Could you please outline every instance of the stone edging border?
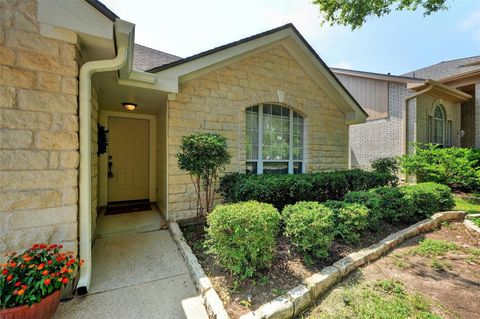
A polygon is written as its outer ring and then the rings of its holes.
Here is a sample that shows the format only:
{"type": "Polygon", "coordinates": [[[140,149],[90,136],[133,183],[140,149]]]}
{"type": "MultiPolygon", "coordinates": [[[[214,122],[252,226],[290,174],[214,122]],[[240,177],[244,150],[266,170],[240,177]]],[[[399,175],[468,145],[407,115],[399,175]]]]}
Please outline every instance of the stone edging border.
{"type": "MultiPolygon", "coordinates": [[[[390,235],[379,242],[359,251],[352,253],[336,262],[332,266],[328,266],[303,281],[303,283],[292,289],[285,294],[240,317],[240,319],[265,319],[269,318],[282,319],[291,318],[299,314],[305,309],[312,305],[318,297],[351,272],[366,263],[376,259],[408,239],[424,232],[436,229],[443,222],[465,218],[466,213],[462,211],[448,211],[434,214],[431,218],[426,219],[390,235]]],[[[169,228],[188,266],[191,275],[199,291],[210,318],[219,319],[228,319],[229,317],[222,302],[185,239],[177,223],[171,221],[169,228]]]]}
{"type": "Polygon", "coordinates": [[[480,214],[468,214],[470,215],[466,215],[465,218],[464,223],[466,227],[472,231],[480,233],[480,227],[476,225],[473,221],[469,220],[469,219],[473,217],[480,218],[480,214]]]}
{"type": "Polygon", "coordinates": [[[169,222],[169,228],[189,269],[190,274],[195,284],[197,289],[200,293],[208,314],[210,318],[219,319],[229,319],[229,317],[220,298],[214,288],[211,282],[204,272],[196,257],[187,243],[179,226],[176,222],[169,222]]]}

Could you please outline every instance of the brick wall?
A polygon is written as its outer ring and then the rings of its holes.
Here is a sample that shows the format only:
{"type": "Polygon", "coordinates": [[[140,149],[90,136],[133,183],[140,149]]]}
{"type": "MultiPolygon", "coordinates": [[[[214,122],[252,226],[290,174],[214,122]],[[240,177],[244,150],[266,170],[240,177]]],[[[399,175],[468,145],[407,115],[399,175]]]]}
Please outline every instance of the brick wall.
{"type": "Polygon", "coordinates": [[[428,142],[427,121],[427,116],[433,116],[434,109],[437,104],[442,104],[446,113],[446,121],[452,121],[452,142],[453,146],[460,146],[460,140],[459,133],[461,129],[460,125],[461,113],[460,105],[436,98],[427,94],[423,94],[417,97],[417,114],[416,118],[417,130],[417,141],[424,143],[428,142]]]}
{"type": "Polygon", "coordinates": [[[233,159],[226,171],[245,172],[245,150],[244,146],[245,126],[245,109],[250,106],[270,102],[279,102],[277,91],[283,91],[285,97],[283,103],[305,115],[306,135],[305,149],[306,157],[306,168],[308,172],[325,170],[344,169],[348,167],[348,127],[344,122],[344,115],[282,46],[277,46],[182,84],[175,101],[168,102],[169,147],[168,151],[169,193],[169,213],[171,219],[180,219],[194,216],[196,207],[194,189],[189,176],[178,168],[175,156],[182,136],[198,131],[206,131],[219,132],[228,139],[229,150],[233,159]]]}
{"type": "Polygon", "coordinates": [[[368,122],[351,126],[349,131],[351,154],[350,153],[352,167],[361,168],[369,168],[372,161],[378,158],[396,156],[402,154],[403,146],[401,142],[403,129],[402,112],[404,98],[408,93],[405,84],[389,82],[388,86],[389,92],[389,114],[388,118],[368,122]]]}
{"type": "Polygon", "coordinates": [[[79,157],[78,149],[77,80],[78,69],[74,44],[46,38],[40,35],[37,20],[37,7],[35,1],[0,1],[0,8],[0,197],[0,253],[24,248],[35,242],[61,242],[69,249],[76,250],[77,230],[77,208],[78,194],[77,181],[79,157]]]}

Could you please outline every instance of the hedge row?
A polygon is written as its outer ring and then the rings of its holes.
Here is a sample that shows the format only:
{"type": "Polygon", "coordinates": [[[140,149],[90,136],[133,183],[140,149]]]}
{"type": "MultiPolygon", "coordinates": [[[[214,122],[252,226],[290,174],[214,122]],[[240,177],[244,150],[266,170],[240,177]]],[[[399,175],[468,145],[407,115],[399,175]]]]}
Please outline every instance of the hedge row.
{"type": "Polygon", "coordinates": [[[219,191],[227,203],[241,202],[254,200],[260,202],[269,203],[281,210],[287,205],[302,201],[310,201],[323,202],[329,200],[341,200],[349,191],[363,191],[382,186],[395,186],[397,182],[397,177],[393,175],[384,173],[370,172],[359,170],[347,170],[341,171],[307,174],[290,175],[264,175],[242,174],[235,173],[226,175],[221,178],[220,183],[219,191]]]}
{"type": "Polygon", "coordinates": [[[389,222],[413,223],[430,216],[437,211],[451,210],[454,205],[450,188],[436,183],[423,183],[417,185],[398,187],[382,187],[366,192],[352,192],[347,194],[344,201],[327,201],[323,203],[312,201],[302,201],[292,205],[286,205],[281,214],[270,204],[254,202],[254,201],[217,206],[207,217],[207,237],[206,246],[224,268],[229,270],[236,276],[241,279],[253,276],[257,270],[270,267],[275,256],[276,240],[283,220],[285,234],[297,248],[308,258],[314,256],[318,258],[327,257],[334,238],[351,243],[357,242],[367,229],[377,229],[382,220],[389,222]]]}

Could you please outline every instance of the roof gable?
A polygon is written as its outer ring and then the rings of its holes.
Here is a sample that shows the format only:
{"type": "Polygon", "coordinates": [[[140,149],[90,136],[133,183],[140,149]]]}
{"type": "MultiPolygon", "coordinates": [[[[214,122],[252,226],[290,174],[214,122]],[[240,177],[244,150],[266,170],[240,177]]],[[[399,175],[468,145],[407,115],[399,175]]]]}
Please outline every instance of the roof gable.
{"type": "Polygon", "coordinates": [[[155,73],[158,77],[167,79],[176,78],[180,79],[180,81],[190,79],[256,53],[275,45],[282,44],[297,61],[303,66],[305,70],[326,92],[329,96],[345,114],[347,123],[358,123],[366,121],[367,114],[303,37],[291,23],[238,41],[237,41],[209,50],[187,58],[171,62],[146,71],[148,72],[155,73]]]}

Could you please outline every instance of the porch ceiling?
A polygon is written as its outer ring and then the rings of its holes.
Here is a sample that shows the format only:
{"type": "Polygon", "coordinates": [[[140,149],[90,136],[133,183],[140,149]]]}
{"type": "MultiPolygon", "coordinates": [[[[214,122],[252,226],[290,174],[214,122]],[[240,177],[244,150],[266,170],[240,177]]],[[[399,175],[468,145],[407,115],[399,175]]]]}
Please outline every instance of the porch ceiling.
{"type": "Polygon", "coordinates": [[[138,108],[132,113],[143,114],[156,114],[165,107],[168,95],[166,93],[155,90],[118,84],[117,81],[117,76],[115,72],[107,72],[94,75],[94,85],[97,90],[98,95],[99,109],[104,110],[131,113],[130,111],[125,111],[122,107],[122,102],[128,102],[137,104],[138,108]]]}

